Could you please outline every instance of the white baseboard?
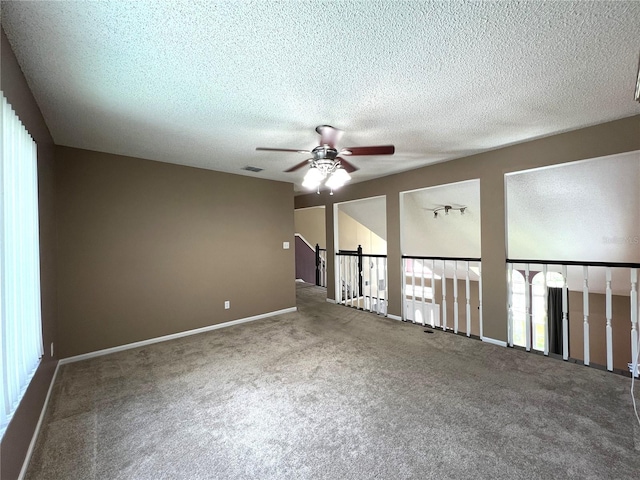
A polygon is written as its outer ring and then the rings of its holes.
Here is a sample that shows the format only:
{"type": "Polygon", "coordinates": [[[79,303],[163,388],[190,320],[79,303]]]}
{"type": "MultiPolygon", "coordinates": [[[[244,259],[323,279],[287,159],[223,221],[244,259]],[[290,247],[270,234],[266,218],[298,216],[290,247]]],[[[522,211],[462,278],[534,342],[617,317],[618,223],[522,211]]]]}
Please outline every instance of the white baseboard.
{"type": "Polygon", "coordinates": [[[189,336],[232,326],[278,315],[295,312],[297,311],[297,306],[275,311],[244,318],[191,330],[145,340],[100,350],[66,358],[60,360],[58,365],[62,365],[122,351],[189,336]]]}
{"type": "Polygon", "coordinates": [[[333,304],[337,304],[336,300],[335,299],[327,298],[326,297],[326,301],[333,304]]]}
{"type": "Polygon", "coordinates": [[[506,341],[502,341],[488,337],[483,336],[481,339],[484,343],[485,342],[499,346],[503,347],[507,347],[507,343],[506,341]]]}
{"type": "Polygon", "coordinates": [[[389,314],[387,314],[387,317],[394,320],[401,321],[402,321],[402,318],[400,316],[389,314]]]}
{"type": "Polygon", "coordinates": [[[58,372],[60,364],[60,361],[58,361],[48,389],[42,409],[31,440],[20,472],[17,480],[23,480],[27,470],[41,428],[46,412],[51,394],[58,372]]]}

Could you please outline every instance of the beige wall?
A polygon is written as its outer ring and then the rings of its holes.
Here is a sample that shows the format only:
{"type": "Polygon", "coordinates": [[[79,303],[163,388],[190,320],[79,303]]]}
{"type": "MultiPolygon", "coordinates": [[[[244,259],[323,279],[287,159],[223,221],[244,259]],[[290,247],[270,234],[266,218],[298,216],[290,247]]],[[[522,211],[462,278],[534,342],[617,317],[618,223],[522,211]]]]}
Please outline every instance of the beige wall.
{"type": "Polygon", "coordinates": [[[294,210],[295,233],[302,235],[312,246],[319,245],[320,248],[326,248],[325,207],[313,207],[312,208],[298,209],[294,210]]]}
{"type": "Polygon", "coordinates": [[[53,167],[54,157],[53,141],[43,117],[19,66],[3,30],[1,30],[1,43],[0,88],[16,113],[37,144],[38,160],[38,174],[40,249],[41,300],[44,355],[36,372],[1,441],[0,448],[0,477],[4,480],[13,480],[18,476],[35,429],[57,362],[51,355],[50,344],[56,342],[56,269],[55,244],[54,175],[53,167]]]}
{"type": "Polygon", "coordinates": [[[343,250],[357,250],[358,246],[362,246],[363,254],[386,254],[387,248],[387,242],[368,228],[344,212],[338,211],[338,233],[339,231],[338,249],[343,250]]]}
{"type": "MultiPolygon", "coordinates": [[[[556,135],[422,168],[369,181],[349,185],[330,196],[327,191],[320,194],[302,195],[295,198],[296,209],[320,204],[327,205],[327,237],[333,239],[333,204],[382,195],[386,195],[387,211],[387,229],[389,276],[389,314],[401,316],[401,271],[399,197],[400,192],[478,178],[480,179],[482,269],[483,279],[483,301],[484,335],[491,338],[507,341],[507,290],[505,269],[506,251],[505,207],[504,174],[511,172],[632,151],[640,150],[640,115],[599,125],[556,135]]],[[[334,262],[328,262],[328,279],[334,279],[334,262]]],[[[331,282],[328,286],[328,298],[335,298],[335,286],[331,282]]],[[[336,253],[330,244],[327,249],[329,258],[336,253]]]]}
{"type": "Polygon", "coordinates": [[[133,158],[56,146],[56,196],[58,227],[58,292],[60,357],[71,356],[295,306],[294,249],[283,250],[282,241],[294,242],[293,189],[291,184],[264,180],[133,158]],[[223,309],[225,299],[231,302],[230,310],[223,309]]]}

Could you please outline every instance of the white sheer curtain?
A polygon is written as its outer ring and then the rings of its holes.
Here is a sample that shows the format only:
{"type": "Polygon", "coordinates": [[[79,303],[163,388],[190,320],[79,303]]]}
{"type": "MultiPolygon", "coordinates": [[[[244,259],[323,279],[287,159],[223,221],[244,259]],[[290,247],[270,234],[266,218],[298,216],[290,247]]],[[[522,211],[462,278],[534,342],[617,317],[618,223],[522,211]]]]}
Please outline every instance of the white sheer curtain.
{"type": "Polygon", "coordinates": [[[0,167],[0,436],[3,436],[12,415],[19,403],[39,363],[43,353],[41,321],[37,172],[37,146],[2,94],[2,109],[0,135],[1,154],[0,167]]]}

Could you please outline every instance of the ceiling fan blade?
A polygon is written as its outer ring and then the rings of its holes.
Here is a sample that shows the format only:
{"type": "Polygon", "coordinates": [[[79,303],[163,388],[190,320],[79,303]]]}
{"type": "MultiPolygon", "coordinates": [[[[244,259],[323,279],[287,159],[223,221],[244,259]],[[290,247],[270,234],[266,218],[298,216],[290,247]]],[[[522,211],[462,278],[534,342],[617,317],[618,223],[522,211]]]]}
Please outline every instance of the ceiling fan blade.
{"type": "Polygon", "coordinates": [[[310,158],[284,171],[287,172],[292,172],[297,170],[305,166],[312,160],[314,159],[310,158]]]}
{"type": "Polygon", "coordinates": [[[268,151],[287,152],[306,153],[310,153],[312,152],[308,150],[290,149],[273,148],[257,147],[256,150],[259,151],[268,151]]]}
{"type": "Polygon", "coordinates": [[[358,167],[357,167],[344,159],[345,158],[337,157],[336,156],[336,160],[340,161],[341,166],[348,172],[346,173],[351,173],[358,170],[358,167]]]}
{"type": "Polygon", "coordinates": [[[332,148],[335,148],[335,145],[339,140],[342,135],[343,131],[328,125],[321,125],[316,128],[316,132],[321,135],[321,145],[327,145],[332,148]]]}
{"type": "Polygon", "coordinates": [[[395,150],[394,145],[384,145],[380,146],[375,146],[353,147],[349,147],[344,149],[339,153],[342,155],[350,155],[354,156],[359,155],[390,155],[394,154],[395,150]]]}

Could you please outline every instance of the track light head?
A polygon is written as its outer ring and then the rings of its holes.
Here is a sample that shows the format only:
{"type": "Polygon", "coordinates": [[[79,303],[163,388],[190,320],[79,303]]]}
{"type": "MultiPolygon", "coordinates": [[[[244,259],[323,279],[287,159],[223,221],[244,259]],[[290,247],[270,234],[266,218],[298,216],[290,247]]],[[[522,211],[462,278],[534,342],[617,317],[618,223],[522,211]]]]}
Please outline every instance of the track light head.
{"type": "Polygon", "coordinates": [[[444,211],[445,215],[449,216],[449,211],[454,210],[460,211],[460,215],[464,215],[466,210],[468,207],[466,206],[454,207],[450,205],[443,205],[445,206],[436,207],[434,210],[433,208],[434,218],[438,219],[438,214],[440,211],[444,211]]]}

